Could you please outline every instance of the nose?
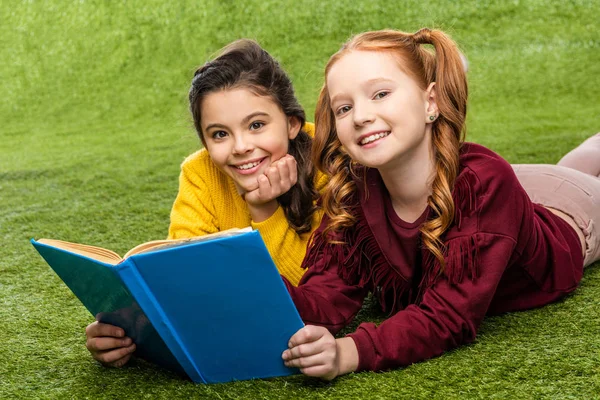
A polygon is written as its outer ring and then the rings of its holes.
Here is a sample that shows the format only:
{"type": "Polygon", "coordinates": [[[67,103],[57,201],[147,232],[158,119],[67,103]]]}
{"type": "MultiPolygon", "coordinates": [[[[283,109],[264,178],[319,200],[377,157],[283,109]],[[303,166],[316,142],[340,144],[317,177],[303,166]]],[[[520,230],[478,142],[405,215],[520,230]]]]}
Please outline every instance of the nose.
{"type": "Polygon", "coordinates": [[[355,103],[353,111],[353,117],[355,126],[359,127],[374,121],[374,115],[368,104],[360,103],[361,104],[355,103]]]}
{"type": "Polygon", "coordinates": [[[245,154],[252,151],[253,147],[253,146],[250,140],[249,141],[245,134],[237,134],[239,135],[235,135],[235,140],[233,148],[233,153],[241,155],[241,154],[245,154]]]}

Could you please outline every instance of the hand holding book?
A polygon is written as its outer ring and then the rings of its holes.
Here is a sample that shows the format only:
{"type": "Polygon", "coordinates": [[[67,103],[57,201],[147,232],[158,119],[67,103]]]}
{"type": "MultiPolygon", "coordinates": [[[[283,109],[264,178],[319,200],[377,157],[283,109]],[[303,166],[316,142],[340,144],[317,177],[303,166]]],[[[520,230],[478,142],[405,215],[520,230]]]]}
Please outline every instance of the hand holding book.
{"type": "Polygon", "coordinates": [[[283,352],[282,357],[287,367],[298,367],[304,375],[318,377],[327,380],[331,380],[340,375],[346,374],[355,371],[358,366],[358,352],[353,339],[349,337],[336,339],[326,327],[307,325],[294,334],[288,343],[289,349],[283,352]]]}
{"type": "Polygon", "coordinates": [[[124,330],[118,327],[96,321],[86,327],[86,333],[87,339],[86,346],[94,358],[106,366],[115,367],[121,367],[127,363],[133,354],[136,348],[135,344],[131,338],[125,336],[124,330]]]}
{"type": "Polygon", "coordinates": [[[205,236],[200,240],[166,243],[136,252],[123,259],[99,248],[52,240],[32,240],[32,244],[59,276],[98,320],[87,328],[88,347],[96,359],[110,366],[123,366],[132,354],[186,375],[195,382],[210,383],[288,375],[298,371],[285,366],[281,357],[289,339],[303,324],[259,233],[255,230],[205,236]]]}

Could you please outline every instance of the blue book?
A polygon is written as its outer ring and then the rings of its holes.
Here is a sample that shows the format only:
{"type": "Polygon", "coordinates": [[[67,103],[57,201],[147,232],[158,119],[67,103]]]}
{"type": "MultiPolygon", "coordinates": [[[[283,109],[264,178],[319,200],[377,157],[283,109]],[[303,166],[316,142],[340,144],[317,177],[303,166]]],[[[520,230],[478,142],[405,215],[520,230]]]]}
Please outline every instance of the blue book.
{"type": "Polygon", "coordinates": [[[234,232],[228,231],[191,240],[151,242],[135,247],[122,258],[115,253],[98,247],[48,239],[30,240],[33,245],[45,260],[92,314],[103,322],[121,327],[136,344],[135,355],[172,370],[183,373],[196,383],[213,383],[290,375],[298,370],[285,367],[281,358],[289,338],[304,325],[258,231],[239,230],[234,232]]]}

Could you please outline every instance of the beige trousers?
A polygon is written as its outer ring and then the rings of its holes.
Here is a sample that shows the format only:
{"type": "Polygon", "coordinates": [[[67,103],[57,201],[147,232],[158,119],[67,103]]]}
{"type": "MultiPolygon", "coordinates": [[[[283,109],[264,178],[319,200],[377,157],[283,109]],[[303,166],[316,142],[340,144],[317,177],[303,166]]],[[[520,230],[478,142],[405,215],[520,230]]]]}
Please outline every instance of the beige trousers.
{"type": "Polygon", "coordinates": [[[557,165],[539,164],[518,164],[512,165],[517,177],[533,202],[552,209],[558,210],[572,218],[572,222],[579,228],[585,240],[584,267],[600,259],[600,132],[587,140],[563,157],[557,165]]]}

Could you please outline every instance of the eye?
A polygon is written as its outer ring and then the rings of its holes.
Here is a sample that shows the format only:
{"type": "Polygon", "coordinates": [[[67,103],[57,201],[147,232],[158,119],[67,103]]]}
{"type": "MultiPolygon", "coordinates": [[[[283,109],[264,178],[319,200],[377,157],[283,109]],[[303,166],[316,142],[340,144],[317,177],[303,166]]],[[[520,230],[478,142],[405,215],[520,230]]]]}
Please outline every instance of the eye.
{"type": "Polygon", "coordinates": [[[380,91],[376,93],[373,98],[375,100],[381,99],[389,95],[391,93],[388,91],[380,91]]]}
{"type": "Polygon", "coordinates": [[[250,130],[257,130],[261,128],[265,125],[265,123],[257,121],[250,123],[250,130]]]}
{"type": "Polygon", "coordinates": [[[351,110],[351,106],[345,105],[338,108],[335,113],[336,115],[340,116],[350,111],[351,110]]]}
{"type": "Polygon", "coordinates": [[[220,130],[222,131],[214,131],[211,135],[212,138],[216,140],[222,139],[226,137],[227,136],[227,132],[220,130]]]}

